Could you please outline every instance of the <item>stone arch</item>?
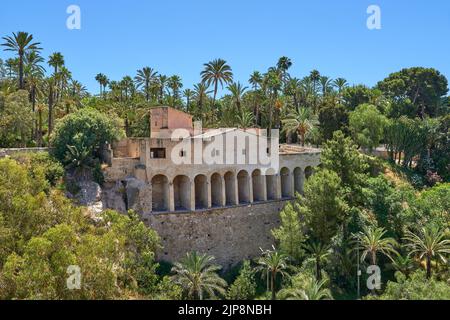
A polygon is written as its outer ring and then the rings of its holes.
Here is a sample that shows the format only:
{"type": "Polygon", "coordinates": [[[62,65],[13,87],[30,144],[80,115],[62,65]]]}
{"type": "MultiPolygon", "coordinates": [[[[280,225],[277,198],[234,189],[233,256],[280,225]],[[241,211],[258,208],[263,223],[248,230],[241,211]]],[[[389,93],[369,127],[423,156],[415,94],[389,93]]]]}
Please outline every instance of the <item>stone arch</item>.
{"type": "Polygon", "coordinates": [[[189,177],[184,175],[180,175],[175,177],[173,181],[174,195],[174,203],[175,211],[189,210],[191,206],[190,204],[191,188],[190,181],[189,177]]]}
{"type": "Polygon", "coordinates": [[[227,172],[224,177],[225,183],[226,205],[228,206],[237,204],[236,185],[236,181],[235,174],[232,172],[227,172]]]}
{"type": "Polygon", "coordinates": [[[218,173],[214,173],[211,177],[211,203],[212,207],[221,207],[223,204],[223,193],[222,178],[220,174],[218,173]]]}
{"type": "Polygon", "coordinates": [[[267,200],[276,200],[277,198],[277,187],[278,189],[277,182],[278,176],[275,174],[269,174],[267,175],[266,176],[266,184],[267,200]]]}
{"type": "Polygon", "coordinates": [[[206,176],[201,174],[196,176],[194,180],[195,190],[195,209],[207,209],[208,207],[208,181],[206,176]]]}
{"type": "Polygon", "coordinates": [[[309,166],[305,168],[305,178],[308,179],[313,175],[314,171],[313,167],[311,166],[309,166]]]}
{"type": "Polygon", "coordinates": [[[169,210],[169,182],[168,178],[164,175],[159,174],[154,176],[151,181],[152,191],[152,212],[163,212],[169,210]]]}
{"type": "Polygon", "coordinates": [[[253,171],[252,176],[253,197],[253,201],[256,202],[264,201],[265,199],[265,187],[264,189],[265,177],[261,174],[261,170],[257,169],[253,171]]]}
{"type": "Polygon", "coordinates": [[[288,168],[284,167],[285,168],[282,168],[280,172],[281,180],[281,194],[282,198],[288,198],[292,197],[292,192],[291,194],[292,186],[290,170],[288,168]]]}
{"type": "Polygon", "coordinates": [[[250,203],[250,181],[248,172],[246,170],[242,170],[238,173],[237,177],[238,183],[238,195],[239,203],[242,204],[250,203]]]}
{"type": "Polygon", "coordinates": [[[304,193],[303,192],[303,188],[304,180],[302,168],[298,167],[294,169],[294,191],[300,194],[304,193]]]}

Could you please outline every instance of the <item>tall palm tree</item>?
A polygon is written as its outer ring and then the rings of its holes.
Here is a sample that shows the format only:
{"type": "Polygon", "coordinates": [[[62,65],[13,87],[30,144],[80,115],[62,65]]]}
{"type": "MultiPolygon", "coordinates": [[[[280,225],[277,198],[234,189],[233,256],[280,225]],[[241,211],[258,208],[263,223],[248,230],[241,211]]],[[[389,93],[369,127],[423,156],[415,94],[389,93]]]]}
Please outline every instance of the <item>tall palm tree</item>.
{"type": "Polygon", "coordinates": [[[192,98],[194,97],[194,91],[190,89],[186,89],[183,91],[183,95],[186,99],[186,110],[189,111],[190,106],[192,98]]]}
{"type": "Polygon", "coordinates": [[[326,283],[326,279],[321,280],[311,279],[306,282],[303,288],[290,288],[284,289],[280,292],[280,296],[287,300],[333,300],[331,293],[329,289],[325,288],[326,283]]]}
{"type": "Polygon", "coordinates": [[[102,73],[100,73],[96,75],[95,80],[99,83],[100,91],[100,96],[103,96],[103,92],[102,90],[107,84],[107,76],[102,73]]]}
{"type": "Polygon", "coordinates": [[[257,124],[259,124],[260,116],[260,107],[258,99],[258,91],[257,93],[258,88],[261,88],[261,85],[263,81],[263,77],[259,71],[254,71],[251,75],[249,81],[249,82],[252,86],[253,91],[252,96],[253,94],[253,103],[254,101],[253,111],[256,121],[257,124]]]}
{"type": "Polygon", "coordinates": [[[282,80],[285,81],[287,80],[287,73],[288,69],[292,66],[292,62],[291,59],[285,56],[281,57],[280,57],[277,63],[277,69],[280,70],[282,80]]]}
{"type": "Polygon", "coordinates": [[[165,87],[167,83],[168,79],[167,76],[163,75],[159,75],[158,79],[159,89],[159,103],[162,104],[163,104],[164,100],[164,95],[165,87]]]}
{"type": "Polygon", "coordinates": [[[205,64],[204,65],[204,69],[201,73],[202,80],[208,87],[212,84],[214,85],[213,96],[213,100],[212,104],[214,107],[218,89],[219,82],[223,89],[223,85],[230,83],[233,79],[233,75],[231,67],[227,64],[225,60],[221,59],[216,59],[205,64]]]}
{"type": "Polygon", "coordinates": [[[156,81],[157,73],[155,70],[149,67],[145,67],[137,71],[137,75],[135,76],[135,80],[137,88],[144,86],[144,90],[147,103],[150,99],[150,86],[152,82],[156,81]]]}
{"type": "Polygon", "coordinates": [[[69,82],[72,78],[72,73],[64,66],[62,66],[59,71],[57,75],[58,83],[58,87],[57,102],[61,100],[63,94],[68,85],[69,82]]]}
{"type": "Polygon", "coordinates": [[[209,89],[207,87],[204,83],[200,83],[195,85],[194,84],[194,89],[195,97],[197,104],[197,106],[200,112],[203,112],[204,106],[208,98],[208,94],[212,92],[207,90],[209,89]]]}
{"type": "Polygon", "coordinates": [[[172,279],[183,288],[191,299],[198,300],[202,300],[204,297],[205,292],[211,297],[215,297],[216,293],[225,294],[226,281],[219,277],[217,273],[221,268],[220,266],[212,264],[214,257],[204,254],[199,254],[195,252],[187,253],[184,259],[180,262],[175,263],[172,270],[175,274],[172,279]]]}
{"type": "Polygon", "coordinates": [[[404,238],[407,242],[407,246],[410,250],[409,255],[415,255],[421,260],[426,259],[426,265],[427,279],[431,278],[432,272],[432,259],[436,258],[445,264],[447,262],[446,255],[450,254],[450,239],[446,239],[446,235],[444,231],[437,228],[427,226],[421,229],[419,234],[416,234],[408,230],[404,238]]]}
{"type": "Polygon", "coordinates": [[[248,87],[244,87],[240,82],[236,82],[238,83],[233,82],[226,88],[231,92],[234,105],[236,106],[238,113],[241,113],[242,111],[241,103],[243,94],[244,94],[248,87]]]}
{"type": "Polygon", "coordinates": [[[2,46],[6,47],[5,51],[12,51],[17,53],[19,60],[19,89],[25,89],[24,80],[24,58],[25,54],[29,51],[38,51],[41,49],[38,42],[33,42],[33,35],[29,34],[26,32],[18,32],[17,34],[15,33],[11,36],[2,37],[5,42],[2,46]]]}
{"type": "Polygon", "coordinates": [[[307,134],[317,123],[317,117],[312,114],[309,108],[299,107],[301,108],[295,108],[286,118],[282,120],[283,128],[283,132],[289,134],[293,133],[297,133],[300,139],[301,145],[304,146],[305,144],[305,138],[307,134]]]}
{"type": "Polygon", "coordinates": [[[172,95],[168,95],[172,97],[172,107],[175,107],[175,105],[179,99],[179,92],[180,90],[183,86],[181,78],[177,75],[173,75],[168,79],[168,83],[167,85],[172,91],[172,95]]]}
{"type": "Polygon", "coordinates": [[[332,81],[333,80],[328,77],[324,76],[321,76],[320,79],[320,84],[322,92],[322,96],[324,97],[333,90],[332,81]]]}
{"type": "Polygon", "coordinates": [[[58,73],[58,69],[64,65],[65,63],[63,55],[59,52],[55,52],[49,57],[48,64],[54,68],[54,73],[55,75],[58,73]]]}
{"type": "Polygon", "coordinates": [[[262,258],[261,256],[258,261],[259,266],[258,269],[263,272],[262,274],[264,277],[264,271],[270,278],[270,286],[272,293],[272,300],[276,300],[276,290],[275,281],[278,274],[282,276],[286,276],[287,274],[286,270],[288,269],[288,263],[287,265],[288,256],[280,253],[276,251],[269,251],[263,252],[262,258]]]}
{"type": "Polygon", "coordinates": [[[9,78],[13,78],[13,74],[18,74],[19,64],[19,58],[10,58],[6,60],[5,63],[7,70],[8,76],[9,78]]]}
{"type": "Polygon", "coordinates": [[[355,237],[357,244],[357,248],[362,251],[361,257],[361,261],[365,261],[368,256],[372,265],[377,265],[377,254],[381,253],[391,259],[393,254],[398,254],[395,248],[398,245],[394,238],[388,237],[384,237],[387,231],[383,228],[373,227],[372,226],[364,228],[363,232],[359,232],[355,237]]]}
{"type": "Polygon", "coordinates": [[[327,257],[331,254],[331,247],[328,245],[321,242],[315,241],[311,241],[304,245],[304,247],[306,251],[310,256],[310,257],[314,259],[316,267],[316,276],[317,280],[321,281],[322,277],[322,262],[326,261],[327,257]]]}
{"type": "Polygon", "coordinates": [[[338,78],[333,81],[333,86],[337,89],[338,93],[342,93],[343,89],[346,89],[344,88],[348,87],[348,83],[346,79],[342,78],[338,78]]]}

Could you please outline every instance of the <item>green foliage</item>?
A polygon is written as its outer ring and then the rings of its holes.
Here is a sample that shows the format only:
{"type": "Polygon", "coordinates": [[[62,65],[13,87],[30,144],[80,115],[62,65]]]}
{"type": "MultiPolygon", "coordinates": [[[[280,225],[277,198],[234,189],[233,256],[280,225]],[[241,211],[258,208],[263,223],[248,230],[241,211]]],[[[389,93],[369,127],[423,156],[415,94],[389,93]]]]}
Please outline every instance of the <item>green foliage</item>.
{"type": "Polygon", "coordinates": [[[279,296],[281,300],[333,300],[330,290],[326,287],[329,280],[325,279],[319,281],[312,275],[306,272],[301,272],[291,277],[291,284],[279,292],[279,296]]]}
{"type": "Polygon", "coordinates": [[[385,116],[379,112],[377,108],[373,105],[368,104],[364,104],[357,107],[354,111],[350,113],[349,122],[350,130],[355,142],[364,148],[371,150],[379,146],[381,140],[382,140],[384,132],[384,128],[387,120],[385,116]]]}
{"type": "Polygon", "coordinates": [[[281,226],[279,228],[272,230],[272,234],[279,244],[279,250],[288,255],[296,261],[298,261],[303,257],[302,243],[306,240],[303,232],[304,227],[300,220],[298,211],[293,207],[299,205],[295,203],[288,203],[280,213],[281,222],[281,226]]]}
{"type": "Polygon", "coordinates": [[[349,113],[345,106],[341,104],[333,105],[335,104],[327,104],[320,109],[319,116],[319,121],[320,131],[322,136],[325,141],[332,139],[335,131],[341,131],[345,133],[348,131],[349,113]]]}
{"type": "Polygon", "coordinates": [[[301,202],[300,211],[304,217],[309,230],[310,237],[314,240],[322,241],[322,243],[329,244],[331,240],[337,233],[341,224],[346,220],[348,211],[348,206],[345,201],[343,190],[341,186],[342,182],[336,173],[328,170],[318,170],[307,182],[305,186],[305,195],[301,202]]]}
{"type": "MultiPolygon", "coordinates": [[[[72,161],[80,161],[77,156],[73,156],[65,157],[70,154],[69,145],[79,153],[85,154],[87,152],[90,157],[100,157],[99,150],[106,143],[110,143],[120,138],[122,133],[117,119],[112,119],[108,116],[93,109],[86,108],[69,115],[61,120],[57,125],[51,140],[52,152],[55,157],[65,165],[72,163],[72,161]]],[[[86,160],[87,156],[82,158],[86,160]]]]}
{"type": "Polygon", "coordinates": [[[32,132],[31,129],[33,125],[33,115],[30,103],[29,102],[28,92],[24,90],[19,90],[6,96],[3,101],[2,95],[0,92],[0,147],[13,147],[20,146],[25,147],[30,140],[32,132]]]}
{"type": "Polygon", "coordinates": [[[228,290],[227,294],[227,298],[231,300],[250,300],[254,298],[256,293],[256,284],[254,272],[251,267],[249,261],[244,261],[244,262],[239,275],[233,283],[228,290]]]}
{"type": "Polygon", "coordinates": [[[46,179],[52,187],[56,186],[58,182],[60,182],[64,175],[64,169],[61,164],[50,155],[46,152],[38,152],[40,153],[29,154],[21,153],[13,155],[12,158],[21,164],[26,166],[29,171],[43,170],[46,179]]]}
{"type": "Polygon", "coordinates": [[[443,281],[439,281],[435,279],[426,279],[425,273],[422,271],[417,271],[409,277],[407,277],[400,272],[396,273],[396,282],[392,281],[388,282],[385,292],[379,296],[370,295],[365,298],[369,300],[450,300],[450,285],[443,281]]]}

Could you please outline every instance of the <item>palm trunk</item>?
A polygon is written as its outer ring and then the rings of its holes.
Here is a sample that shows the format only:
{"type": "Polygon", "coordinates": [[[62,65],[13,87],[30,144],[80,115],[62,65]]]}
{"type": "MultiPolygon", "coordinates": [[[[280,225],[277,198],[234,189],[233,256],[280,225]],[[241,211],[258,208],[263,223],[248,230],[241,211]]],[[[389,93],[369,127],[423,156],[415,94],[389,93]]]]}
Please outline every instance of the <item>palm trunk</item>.
{"type": "Polygon", "coordinates": [[[431,258],[428,256],[427,255],[426,262],[426,275],[427,279],[430,279],[432,274],[431,267],[431,258]]]}
{"type": "Polygon", "coordinates": [[[214,107],[217,93],[218,87],[218,83],[216,80],[214,88],[214,93],[212,107],[214,107]]]}
{"type": "Polygon", "coordinates": [[[42,147],[42,127],[43,121],[42,116],[42,112],[39,108],[38,113],[38,121],[37,138],[38,146],[41,147],[42,147]]]}
{"type": "Polygon", "coordinates": [[[23,90],[24,88],[23,70],[23,54],[19,54],[19,89],[23,90]]]}
{"type": "Polygon", "coordinates": [[[53,126],[53,92],[52,83],[49,90],[48,105],[48,137],[51,134],[53,126]]]}
{"type": "Polygon", "coordinates": [[[272,300],[276,300],[275,282],[275,272],[272,272],[271,277],[271,282],[272,296],[272,300]]]}
{"type": "Polygon", "coordinates": [[[316,259],[316,277],[318,281],[321,281],[321,270],[320,259],[318,256],[316,259]]]}

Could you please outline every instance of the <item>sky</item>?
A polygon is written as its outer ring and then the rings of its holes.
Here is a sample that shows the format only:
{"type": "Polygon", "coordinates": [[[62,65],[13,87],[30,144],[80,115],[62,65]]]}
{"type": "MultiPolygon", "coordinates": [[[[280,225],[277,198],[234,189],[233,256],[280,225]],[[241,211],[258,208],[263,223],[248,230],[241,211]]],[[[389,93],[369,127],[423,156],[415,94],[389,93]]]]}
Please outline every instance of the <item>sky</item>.
{"type": "MultiPolygon", "coordinates": [[[[313,68],[332,78],[344,77],[352,84],[374,85],[391,73],[406,67],[419,66],[436,68],[450,79],[450,0],[334,0],[239,0],[214,1],[200,0],[126,0],[70,0],[24,0],[18,1],[4,0],[0,9],[0,37],[19,31],[31,32],[43,48],[42,55],[47,58],[52,52],[61,52],[74,79],[81,81],[93,94],[100,90],[94,76],[98,73],[104,73],[112,80],[119,80],[126,75],[134,76],[137,69],[149,66],[168,76],[176,74],[183,78],[184,88],[190,88],[199,81],[203,64],[216,58],[225,59],[232,67],[235,80],[246,84],[251,73],[256,70],[263,72],[275,64],[280,56],[288,56],[292,61],[291,75],[300,78],[308,75],[313,68]],[[66,22],[70,15],[66,11],[70,5],[78,5],[81,11],[81,30],[67,29],[66,22]],[[367,25],[369,5],[378,5],[381,11],[381,29],[369,30],[367,25]]],[[[0,58],[4,60],[12,55],[1,50],[0,58]]]]}

